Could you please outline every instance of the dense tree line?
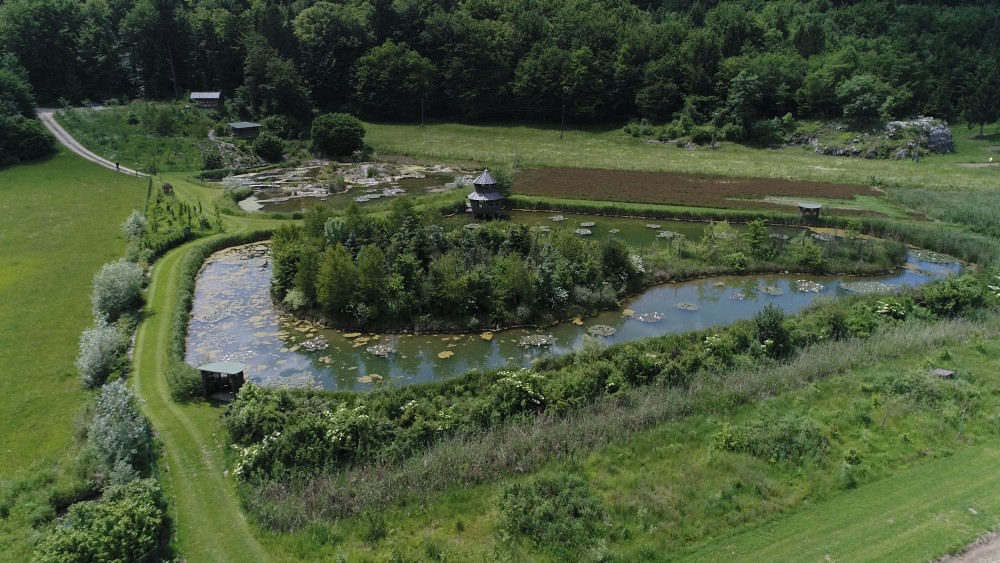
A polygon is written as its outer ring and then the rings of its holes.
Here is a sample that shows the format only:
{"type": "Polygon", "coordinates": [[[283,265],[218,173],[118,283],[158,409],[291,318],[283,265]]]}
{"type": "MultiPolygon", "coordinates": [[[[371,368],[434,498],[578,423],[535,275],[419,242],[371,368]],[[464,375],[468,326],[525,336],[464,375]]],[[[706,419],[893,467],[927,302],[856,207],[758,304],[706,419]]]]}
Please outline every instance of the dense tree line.
{"type": "Polygon", "coordinates": [[[177,98],[192,90],[221,89],[230,99],[231,110],[251,119],[280,113],[306,126],[313,111],[351,111],[372,119],[419,119],[421,112],[442,117],[567,120],[582,121],[642,118],[661,123],[680,118],[750,129],[763,120],[786,115],[867,118],[923,114],[980,125],[995,121],[1000,103],[1000,13],[991,1],[779,0],[766,2],[698,0],[467,0],[352,0],[342,3],[301,0],[8,0],[0,4],[0,49],[24,67],[41,101],[123,98],[177,98]]]}
{"type": "Polygon", "coordinates": [[[39,121],[35,120],[35,96],[26,71],[11,54],[0,52],[0,166],[6,165],[47,155],[54,150],[54,139],[39,121]]]}
{"type": "Polygon", "coordinates": [[[272,239],[273,274],[272,289],[275,297],[294,310],[312,311],[338,325],[370,328],[471,329],[529,322],[544,318],[560,318],[616,305],[617,299],[645,283],[642,261],[618,238],[600,242],[586,241],[569,232],[541,233],[521,224],[493,222],[472,230],[461,227],[448,231],[415,213],[410,199],[395,199],[386,218],[363,213],[355,203],[339,218],[319,205],[307,213],[304,227],[287,227],[277,230],[272,239]]]}

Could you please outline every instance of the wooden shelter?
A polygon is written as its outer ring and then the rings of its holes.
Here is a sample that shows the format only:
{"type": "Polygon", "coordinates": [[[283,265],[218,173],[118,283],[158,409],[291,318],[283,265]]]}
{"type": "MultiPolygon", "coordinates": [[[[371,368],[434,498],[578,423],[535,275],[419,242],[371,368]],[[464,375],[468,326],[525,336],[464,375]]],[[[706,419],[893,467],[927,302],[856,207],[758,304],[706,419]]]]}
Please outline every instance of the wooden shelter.
{"type": "Polygon", "coordinates": [[[223,98],[221,92],[191,92],[189,99],[191,103],[195,104],[200,109],[223,110],[223,98]]]}
{"type": "Polygon", "coordinates": [[[245,382],[245,365],[237,362],[223,361],[206,364],[198,368],[202,375],[205,397],[228,402],[234,400],[239,390],[245,382]]]}
{"type": "Polygon", "coordinates": [[[249,122],[236,122],[228,124],[232,136],[239,139],[254,139],[259,135],[260,129],[260,124],[249,122]]]}
{"type": "Polygon", "coordinates": [[[503,198],[498,189],[496,181],[487,169],[482,174],[472,182],[476,190],[468,195],[469,207],[474,216],[479,217],[499,217],[500,213],[501,203],[503,198]]]}
{"type": "Polygon", "coordinates": [[[818,203],[803,202],[799,202],[798,207],[800,216],[805,217],[818,218],[822,205],[818,203]]]}

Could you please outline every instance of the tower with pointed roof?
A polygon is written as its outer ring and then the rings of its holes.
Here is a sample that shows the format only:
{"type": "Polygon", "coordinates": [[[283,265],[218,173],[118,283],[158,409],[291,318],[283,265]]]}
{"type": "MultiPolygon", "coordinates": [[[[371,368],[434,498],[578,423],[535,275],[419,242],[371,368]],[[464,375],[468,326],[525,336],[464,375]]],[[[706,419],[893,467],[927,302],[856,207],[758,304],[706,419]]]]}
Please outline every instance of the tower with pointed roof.
{"type": "Polygon", "coordinates": [[[475,191],[469,194],[468,198],[471,211],[475,217],[499,217],[500,213],[501,202],[503,198],[498,189],[496,181],[487,169],[477,178],[473,182],[475,191]]]}

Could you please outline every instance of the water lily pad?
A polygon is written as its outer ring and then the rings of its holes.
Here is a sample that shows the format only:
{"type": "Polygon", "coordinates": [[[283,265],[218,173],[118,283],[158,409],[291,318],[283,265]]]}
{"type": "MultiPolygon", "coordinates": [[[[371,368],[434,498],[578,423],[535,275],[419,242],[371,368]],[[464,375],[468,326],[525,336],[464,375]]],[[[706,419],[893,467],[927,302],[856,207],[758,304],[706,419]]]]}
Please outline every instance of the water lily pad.
{"type": "Polygon", "coordinates": [[[690,311],[696,311],[700,308],[697,304],[686,302],[681,302],[674,305],[675,309],[690,311]]]}
{"type": "Polygon", "coordinates": [[[807,280],[796,280],[795,283],[796,290],[800,292],[811,293],[817,293],[823,290],[824,286],[818,282],[807,280]]]}
{"type": "Polygon", "coordinates": [[[587,331],[590,335],[594,336],[603,337],[608,337],[612,336],[616,333],[616,329],[608,325],[599,324],[588,327],[587,331]]]}
{"type": "Polygon", "coordinates": [[[784,294],[784,289],[774,286],[764,286],[759,289],[760,292],[765,294],[772,295],[776,296],[784,294]]]}
{"type": "Polygon", "coordinates": [[[659,231],[656,238],[665,238],[669,239],[673,238],[678,234],[671,231],[666,230],[660,231],[659,231]]]}
{"type": "Polygon", "coordinates": [[[636,312],[631,309],[627,308],[622,311],[622,315],[625,317],[630,317],[634,316],[636,312]]]}
{"type": "Polygon", "coordinates": [[[375,356],[387,358],[392,354],[393,350],[389,345],[385,344],[375,344],[366,348],[367,352],[375,356]]]}
{"type": "Polygon", "coordinates": [[[616,234],[620,232],[620,230],[616,228],[614,228],[609,230],[609,232],[612,234],[616,234]]]}
{"type": "Polygon", "coordinates": [[[574,231],[575,234],[583,236],[591,235],[592,233],[591,229],[579,228],[574,231]]]}
{"type": "Polygon", "coordinates": [[[656,224],[650,223],[652,224],[646,224],[645,226],[648,228],[652,229],[657,230],[661,228],[661,226],[660,224],[656,224]]]}
{"type": "Polygon", "coordinates": [[[437,354],[438,358],[442,359],[446,359],[451,357],[455,354],[454,353],[453,351],[444,351],[437,354]]]}
{"type": "Polygon", "coordinates": [[[580,227],[588,228],[593,227],[597,224],[594,222],[580,222],[580,227]]]}
{"type": "Polygon", "coordinates": [[[356,332],[352,332],[354,333],[345,333],[343,336],[346,338],[352,339],[355,338],[360,337],[362,333],[356,332]]]}
{"type": "Polygon", "coordinates": [[[746,295],[742,292],[741,291],[737,291],[730,295],[730,299],[733,300],[738,301],[742,301],[746,299],[746,295]]]}
{"type": "Polygon", "coordinates": [[[551,220],[555,222],[560,222],[565,220],[565,217],[561,215],[554,215],[556,216],[551,216],[550,219],[551,220]]]}
{"type": "Polygon", "coordinates": [[[362,376],[357,379],[358,383],[369,384],[380,381],[384,378],[378,374],[367,374],[369,375],[362,376]]]}
{"type": "Polygon", "coordinates": [[[657,312],[646,312],[635,315],[635,318],[640,321],[646,323],[653,323],[661,321],[664,317],[663,313],[657,312]]]}
{"type": "Polygon", "coordinates": [[[888,293],[899,289],[898,285],[884,283],[876,281],[859,281],[857,282],[841,282],[841,287],[847,291],[854,293],[861,294],[888,293]]]}
{"type": "Polygon", "coordinates": [[[531,335],[522,337],[517,344],[523,347],[543,347],[552,345],[554,342],[553,336],[539,335],[531,335]]]}
{"type": "Polygon", "coordinates": [[[584,324],[583,320],[579,317],[574,317],[576,318],[571,319],[571,323],[578,326],[582,326],[584,324]]]}

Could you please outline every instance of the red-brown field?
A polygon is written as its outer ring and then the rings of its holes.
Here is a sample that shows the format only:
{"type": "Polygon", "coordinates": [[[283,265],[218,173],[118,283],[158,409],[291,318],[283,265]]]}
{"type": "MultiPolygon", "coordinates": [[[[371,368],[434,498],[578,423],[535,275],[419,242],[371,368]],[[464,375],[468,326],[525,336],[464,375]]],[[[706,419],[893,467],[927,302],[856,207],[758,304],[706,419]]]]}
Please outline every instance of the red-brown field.
{"type": "Polygon", "coordinates": [[[774,179],[687,175],[668,173],[570,168],[543,168],[519,171],[516,176],[515,192],[527,195],[623,202],[730,208],[735,207],[755,209],[788,210],[788,206],[765,201],[766,197],[800,198],[805,201],[813,199],[833,199],[849,201],[856,195],[882,195],[866,186],[774,179]]]}

